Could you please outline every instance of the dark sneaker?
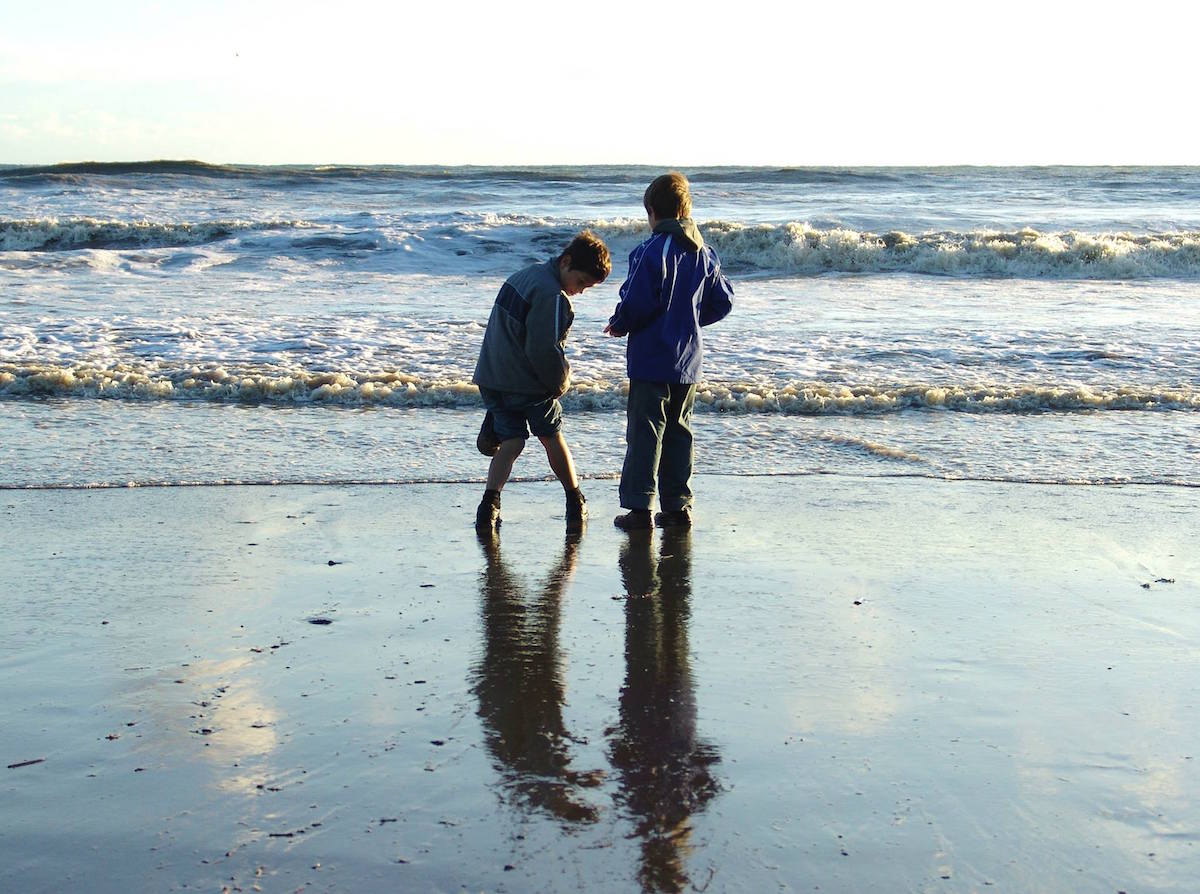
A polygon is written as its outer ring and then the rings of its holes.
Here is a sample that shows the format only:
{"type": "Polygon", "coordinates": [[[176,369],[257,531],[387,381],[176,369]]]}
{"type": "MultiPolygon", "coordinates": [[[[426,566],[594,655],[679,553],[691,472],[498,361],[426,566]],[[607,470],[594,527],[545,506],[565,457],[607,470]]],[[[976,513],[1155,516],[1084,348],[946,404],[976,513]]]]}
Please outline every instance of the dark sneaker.
{"type": "Polygon", "coordinates": [[[653,527],[650,510],[631,510],[614,518],[614,525],[618,528],[625,531],[648,530],[653,527]]]}
{"type": "Polygon", "coordinates": [[[585,499],[582,493],[567,495],[566,508],[566,530],[568,534],[582,532],[585,527],[588,516],[588,510],[585,499]]]}
{"type": "Polygon", "coordinates": [[[654,520],[656,525],[663,528],[674,527],[681,527],[690,528],[692,524],[691,509],[684,508],[677,510],[663,511],[656,514],[654,520]]]}
{"type": "Polygon", "coordinates": [[[501,442],[495,430],[493,413],[489,410],[485,414],[476,442],[477,448],[481,454],[491,457],[497,453],[501,442]]]}
{"type": "Polygon", "coordinates": [[[476,515],[475,526],[478,535],[492,535],[496,533],[501,523],[500,512],[500,505],[498,501],[494,502],[485,498],[478,506],[476,515]]]}

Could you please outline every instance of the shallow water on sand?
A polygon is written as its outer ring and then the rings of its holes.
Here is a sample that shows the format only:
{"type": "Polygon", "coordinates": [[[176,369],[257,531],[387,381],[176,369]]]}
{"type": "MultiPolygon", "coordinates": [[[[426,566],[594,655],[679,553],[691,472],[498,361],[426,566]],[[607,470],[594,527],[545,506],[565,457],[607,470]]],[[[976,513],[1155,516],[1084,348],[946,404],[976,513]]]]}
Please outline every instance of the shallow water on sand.
{"type": "MultiPolygon", "coordinates": [[[[279,407],[238,404],[43,400],[0,403],[0,423],[8,434],[8,462],[0,468],[0,488],[251,483],[311,483],[482,482],[488,467],[473,445],[482,411],[469,409],[279,407]]],[[[988,414],[912,411],[870,417],[702,413],[695,418],[697,472],[747,477],[835,474],[1077,484],[1141,483],[1200,486],[1200,433],[1186,412],[988,414]]],[[[619,476],[624,450],[621,416],[605,412],[569,412],[564,429],[584,480],[619,476]]],[[[514,470],[516,478],[537,481],[550,475],[547,461],[537,441],[531,441],[514,470]]]]}
{"type": "Polygon", "coordinates": [[[610,527],[616,484],[595,482],[592,525],[579,543],[560,539],[562,504],[557,484],[516,484],[506,491],[500,543],[479,545],[470,528],[475,486],[189,488],[7,493],[0,503],[0,574],[21,585],[9,595],[0,639],[3,746],[6,769],[0,823],[0,886],[17,890],[97,890],[268,885],[335,890],[412,886],[424,890],[872,890],[1183,891],[1190,882],[1199,822],[1192,764],[1200,567],[1189,545],[1197,511],[1186,490],[816,478],[775,482],[703,476],[695,531],[629,538],[610,527]]]}

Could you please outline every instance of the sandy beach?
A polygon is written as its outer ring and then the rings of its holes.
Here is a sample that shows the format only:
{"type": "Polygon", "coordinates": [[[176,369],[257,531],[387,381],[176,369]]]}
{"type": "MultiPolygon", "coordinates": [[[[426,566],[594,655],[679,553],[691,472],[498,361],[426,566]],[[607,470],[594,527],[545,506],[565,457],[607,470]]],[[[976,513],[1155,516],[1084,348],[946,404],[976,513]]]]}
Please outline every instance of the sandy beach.
{"type": "Polygon", "coordinates": [[[1197,699],[1200,685],[1200,511],[1193,488],[1047,486],[828,476],[746,478],[699,476],[697,525],[691,533],[627,537],[613,528],[615,481],[585,482],[594,518],[579,542],[564,539],[558,485],[516,482],[506,491],[500,543],[480,545],[471,528],[477,484],[6,491],[0,497],[5,620],[0,635],[0,890],[16,892],[245,891],[648,891],[1195,892],[1200,866],[1197,699]]]}

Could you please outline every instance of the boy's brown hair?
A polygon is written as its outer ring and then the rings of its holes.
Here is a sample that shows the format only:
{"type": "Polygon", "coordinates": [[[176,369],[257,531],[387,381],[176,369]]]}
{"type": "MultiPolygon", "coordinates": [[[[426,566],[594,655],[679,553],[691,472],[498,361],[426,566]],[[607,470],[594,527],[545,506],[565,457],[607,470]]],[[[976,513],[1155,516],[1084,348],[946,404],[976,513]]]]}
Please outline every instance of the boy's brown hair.
{"type": "Polygon", "coordinates": [[[568,258],[568,269],[581,271],[591,276],[599,283],[606,279],[612,268],[610,252],[605,243],[592,231],[585,229],[577,235],[561,254],[559,259],[568,258]]]}
{"type": "Polygon", "coordinates": [[[647,213],[652,212],[658,219],[687,218],[691,216],[691,199],[689,182],[682,173],[673,171],[655,178],[645,191],[643,202],[647,213]]]}

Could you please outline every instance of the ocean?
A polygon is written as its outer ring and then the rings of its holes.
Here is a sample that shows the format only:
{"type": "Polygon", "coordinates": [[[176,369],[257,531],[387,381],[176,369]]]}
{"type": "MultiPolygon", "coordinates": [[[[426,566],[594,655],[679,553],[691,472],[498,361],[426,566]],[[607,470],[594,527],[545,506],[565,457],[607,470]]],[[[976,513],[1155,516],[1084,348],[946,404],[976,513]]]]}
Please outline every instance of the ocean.
{"type": "MultiPolygon", "coordinates": [[[[659,168],[627,166],[541,168],[220,166],[193,162],[0,166],[0,488],[225,484],[482,481],[488,464],[473,448],[482,410],[470,378],[491,304],[507,274],[554,255],[584,226],[603,236],[614,254],[613,276],[575,299],[576,319],[567,348],[575,382],[564,400],[567,436],[584,479],[615,477],[623,459],[624,342],[602,335],[633,247],[647,235],[640,195],[659,168]]],[[[705,374],[697,405],[697,472],[734,476],[850,475],[1102,485],[1200,486],[1200,168],[721,168],[684,169],[692,183],[696,219],[735,287],[734,311],[707,331],[705,374]]],[[[540,451],[525,452],[514,477],[540,479],[550,474],[540,451]]]]}

